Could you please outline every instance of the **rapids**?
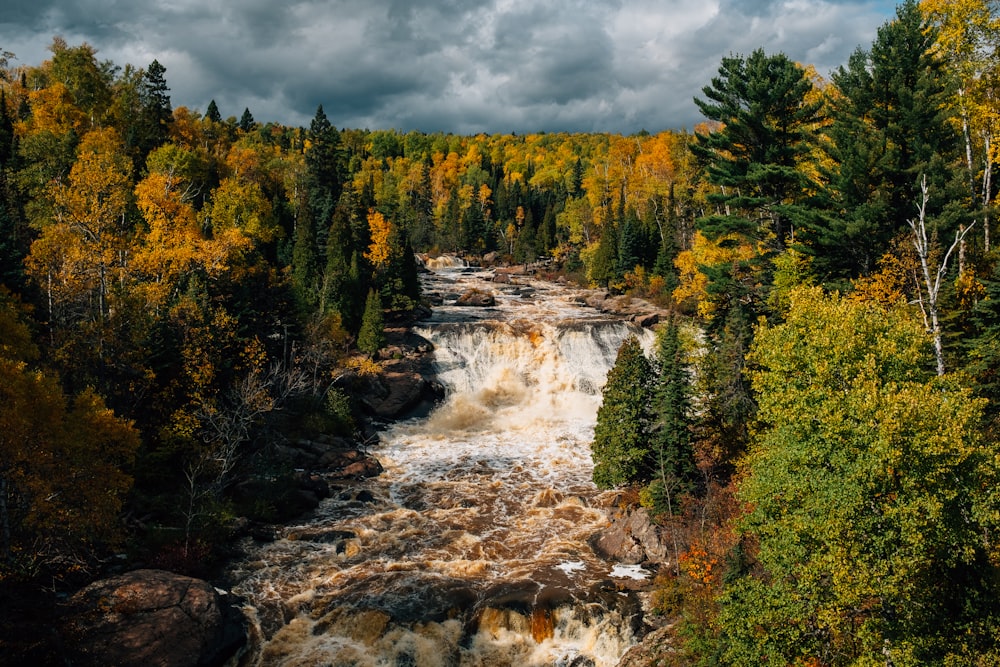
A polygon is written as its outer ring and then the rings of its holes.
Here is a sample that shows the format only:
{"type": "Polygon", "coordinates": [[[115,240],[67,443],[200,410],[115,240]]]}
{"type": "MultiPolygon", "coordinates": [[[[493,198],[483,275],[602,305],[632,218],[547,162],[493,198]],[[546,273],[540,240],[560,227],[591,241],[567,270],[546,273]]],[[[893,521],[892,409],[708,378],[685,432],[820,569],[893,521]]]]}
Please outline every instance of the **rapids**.
{"type": "Polygon", "coordinates": [[[445,304],[470,287],[496,292],[497,306],[479,309],[442,305],[416,331],[434,344],[435,366],[448,396],[428,417],[392,426],[374,451],[386,472],[325,501],[305,524],[287,527],[275,543],[251,546],[247,556],[229,572],[255,621],[252,665],[466,666],[613,666],[637,637],[641,621],[640,604],[624,583],[649,573],[599,560],[586,540],[608,522],[592,481],[589,449],[603,382],[623,339],[636,333],[649,345],[650,334],[578,304],[568,289],[548,284],[495,285],[471,269],[441,268],[425,280],[425,291],[444,295],[445,304]]]}

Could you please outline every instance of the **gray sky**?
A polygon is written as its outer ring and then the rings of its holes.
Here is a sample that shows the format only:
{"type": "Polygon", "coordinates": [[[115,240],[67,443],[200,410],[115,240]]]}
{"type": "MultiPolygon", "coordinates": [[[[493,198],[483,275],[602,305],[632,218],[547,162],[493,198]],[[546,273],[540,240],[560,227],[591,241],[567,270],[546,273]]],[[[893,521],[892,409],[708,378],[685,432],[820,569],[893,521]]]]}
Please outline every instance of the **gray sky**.
{"type": "Polygon", "coordinates": [[[291,0],[17,0],[0,13],[0,49],[15,53],[13,64],[37,65],[48,58],[52,37],[59,34],[73,47],[85,41],[98,50],[98,58],[145,68],[154,58],[164,65],[173,104],[203,111],[214,97],[223,116],[239,116],[247,106],[256,120],[306,126],[320,103],[335,126],[353,128],[499,133],[545,131],[631,132],[691,128],[701,119],[692,99],[716,72],[723,55],[748,54],[758,47],[815,65],[824,77],[858,46],[869,47],[878,27],[894,13],[895,1],[883,0],[291,0]]]}

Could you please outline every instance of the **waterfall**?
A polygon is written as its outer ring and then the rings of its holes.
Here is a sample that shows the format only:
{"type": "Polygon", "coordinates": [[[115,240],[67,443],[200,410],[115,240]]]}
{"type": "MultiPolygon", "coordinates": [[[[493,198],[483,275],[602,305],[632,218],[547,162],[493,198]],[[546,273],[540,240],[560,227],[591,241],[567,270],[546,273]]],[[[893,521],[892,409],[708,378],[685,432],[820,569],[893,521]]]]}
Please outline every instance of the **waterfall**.
{"type": "MultiPolygon", "coordinates": [[[[445,401],[429,417],[394,426],[374,453],[387,469],[381,477],[364,482],[365,501],[354,487],[326,500],[306,524],[288,528],[283,539],[260,547],[234,569],[235,590],[248,598],[257,619],[257,665],[507,665],[612,666],[636,639],[642,614],[637,597],[622,585],[620,569],[595,557],[586,540],[607,523],[600,494],[592,483],[589,447],[602,387],[622,340],[636,334],[651,346],[651,334],[563,299],[548,287],[537,287],[529,300],[517,291],[500,293],[498,309],[469,316],[444,306],[418,332],[433,343],[437,376],[447,389],[445,401]]],[[[480,276],[462,276],[461,281],[488,290],[480,276]]]]}

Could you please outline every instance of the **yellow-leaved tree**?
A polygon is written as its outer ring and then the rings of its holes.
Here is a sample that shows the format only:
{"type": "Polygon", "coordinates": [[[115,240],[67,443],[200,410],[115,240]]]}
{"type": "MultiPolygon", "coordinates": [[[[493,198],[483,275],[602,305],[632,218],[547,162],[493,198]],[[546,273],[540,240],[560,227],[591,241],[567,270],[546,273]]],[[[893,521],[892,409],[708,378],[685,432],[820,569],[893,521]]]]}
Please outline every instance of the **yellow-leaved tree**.
{"type": "Polygon", "coordinates": [[[116,417],[96,393],[88,389],[73,397],[66,397],[55,375],[36,366],[38,355],[16,301],[5,291],[0,291],[0,581],[9,576],[32,575],[41,567],[64,569],[80,566],[97,547],[114,543],[121,535],[119,517],[123,499],[132,482],[126,471],[139,445],[138,433],[130,423],[116,417]]]}

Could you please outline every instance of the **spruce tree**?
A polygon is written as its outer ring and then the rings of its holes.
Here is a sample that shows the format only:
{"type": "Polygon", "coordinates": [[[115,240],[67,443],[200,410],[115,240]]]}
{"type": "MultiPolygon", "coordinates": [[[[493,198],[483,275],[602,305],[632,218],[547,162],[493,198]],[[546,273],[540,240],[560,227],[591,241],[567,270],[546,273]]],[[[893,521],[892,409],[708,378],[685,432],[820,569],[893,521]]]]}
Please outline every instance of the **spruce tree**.
{"type": "Polygon", "coordinates": [[[657,426],[650,439],[653,461],[652,480],[647,490],[653,509],[673,514],[678,511],[677,497],[694,489],[696,473],[692,444],[691,417],[690,379],[680,338],[680,331],[675,319],[671,319],[658,330],[656,357],[657,372],[651,399],[651,412],[657,426]]]}
{"type": "Polygon", "coordinates": [[[248,133],[254,129],[256,125],[255,120],[249,109],[250,108],[245,108],[243,113],[240,118],[238,126],[244,133],[248,133]]]}
{"type": "Polygon", "coordinates": [[[222,123],[222,118],[219,110],[214,98],[209,103],[206,111],[205,118],[214,123],[222,123]]]}
{"type": "Polygon", "coordinates": [[[367,297],[361,326],[357,340],[359,350],[373,357],[386,343],[382,305],[381,299],[377,291],[370,289],[367,297]]]}
{"type": "Polygon", "coordinates": [[[593,442],[591,448],[594,465],[593,476],[594,483],[603,490],[648,480],[650,470],[650,457],[649,430],[652,420],[649,408],[653,374],[653,370],[637,339],[633,336],[625,340],[619,350],[614,367],[610,371],[602,393],[603,401],[598,411],[593,442]]]}

